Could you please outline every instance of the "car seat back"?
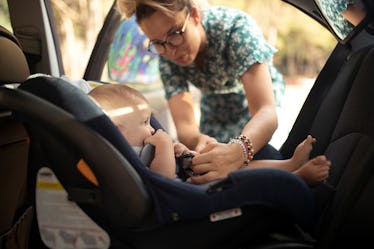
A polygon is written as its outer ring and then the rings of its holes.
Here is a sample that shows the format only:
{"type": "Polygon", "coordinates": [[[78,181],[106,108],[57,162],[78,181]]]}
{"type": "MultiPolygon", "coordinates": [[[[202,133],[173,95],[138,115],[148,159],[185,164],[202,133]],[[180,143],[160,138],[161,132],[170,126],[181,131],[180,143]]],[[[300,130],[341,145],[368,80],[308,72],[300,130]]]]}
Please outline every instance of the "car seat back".
{"type": "Polygon", "coordinates": [[[12,33],[2,26],[0,26],[0,44],[1,42],[0,51],[1,55],[0,62],[0,66],[1,64],[0,70],[1,80],[2,84],[7,83],[19,83],[24,81],[30,74],[30,73],[26,58],[21,48],[21,46],[17,39],[12,33]]]}
{"type": "MultiPolygon", "coordinates": [[[[374,174],[374,112],[373,108],[374,90],[373,80],[374,56],[374,45],[371,45],[356,52],[355,57],[361,57],[359,67],[352,66],[353,72],[351,77],[344,74],[336,79],[336,88],[332,89],[331,97],[326,99],[326,106],[332,105],[338,98],[335,94],[345,87],[337,88],[340,82],[350,82],[348,93],[341,104],[341,109],[338,113],[334,128],[330,133],[329,143],[324,152],[333,162],[328,181],[330,188],[320,187],[315,190],[320,215],[319,222],[316,228],[319,237],[323,234],[325,241],[321,242],[325,247],[336,248],[349,245],[353,246],[364,245],[369,242],[374,231],[374,216],[368,207],[373,207],[374,203],[367,195],[373,193],[372,178],[374,174]]],[[[324,128],[322,123],[327,119],[326,115],[331,115],[334,110],[326,109],[327,113],[316,120],[320,125],[314,125],[312,132],[318,128],[320,132],[324,128]]]]}
{"type": "MultiPolygon", "coordinates": [[[[0,107],[0,200],[1,205],[0,212],[0,249],[17,248],[23,249],[28,247],[29,232],[33,215],[33,209],[28,200],[27,189],[27,179],[28,139],[27,134],[22,124],[14,119],[11,114],[11,110],[0,107]]],[[[19,43],[15,36],[4,27],[0,26],[0,85],[19,83],[25,81],[29,74],[27,62],[19,43]]]]}
{"type": "Polygon", "coordinates": [[[308,133],[317,138],[317,142],[313,147],[311,157],[324,153],[332,162],[329,179],[326,184],[322,184],[314,189],[316,201],[316,224],[313,233],[318,241],[318,248],[327,248],[356,247],[369,243],[374,230],[373,222],[374,216],[364,205],[371,207],[373,202],[367,198],[374,191],[372,186],[374,146],[374,133],[372,129],[374,125],[373,101],[374,97],[373,78],[374,58],[374,37],[364,29],[359,35],[345,45],[338,44],[321,72],[308,96],[290,133],[288,138],[281,148],[282,152],[287,158],[293,149],[308,133]],[[355,40],[364,41],[364,43],[355,43],[355,40]]]}

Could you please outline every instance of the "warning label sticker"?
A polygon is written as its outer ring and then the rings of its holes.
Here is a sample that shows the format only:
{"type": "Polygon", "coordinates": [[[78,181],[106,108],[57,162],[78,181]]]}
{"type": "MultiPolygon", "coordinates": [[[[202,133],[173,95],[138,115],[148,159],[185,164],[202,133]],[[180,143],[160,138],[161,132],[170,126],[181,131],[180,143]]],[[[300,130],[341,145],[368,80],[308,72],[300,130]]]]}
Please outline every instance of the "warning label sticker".
{"type": "Polygon", "coordinates": [[[48,248],[83,249],[93,248],[102,249],[107,249],[110,245],[110,239],[107,233],[101,228],[89,217],[84,213],[76,203],[68,200],[68,194],[58,180],[53,172],[50,168],[43,167],[38,172],[36,188],[36,208],[38,223],[42,240],[48,248]]]}

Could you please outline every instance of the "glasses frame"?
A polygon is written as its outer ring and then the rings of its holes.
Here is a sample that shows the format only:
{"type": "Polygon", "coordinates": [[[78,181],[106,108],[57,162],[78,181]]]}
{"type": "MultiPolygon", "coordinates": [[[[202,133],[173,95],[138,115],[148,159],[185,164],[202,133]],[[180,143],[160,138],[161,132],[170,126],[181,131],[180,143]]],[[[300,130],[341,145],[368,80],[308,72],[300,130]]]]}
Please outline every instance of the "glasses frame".
{"type": "Polygon", "coordinates": [[[150,40],[147,48],[148,51],[154,54],[158,54],[161,55],[165,53],[167,49],[166,45],[167,45],[172,48],[175,48],[179,46],[184,43],[184,38],[183,34],[184,34],[187,27],[188,22],[190,18],[190,12],[188,11],[186,18],[182,27],[181,30],[173,32],[168,35],[167,34],[166,40],[163,41],[158,39],[150,40]],[[175,36],[180,36],[182,41],[177,44],[174,44],[170,42],[170,39],[175,36]],[[162,47],[163,49],[160,53],[160,50],[155,48],[157,47],[155,45],[159,46],[160,49],[162,47]],[[154,49],[151,48],[153,47],[154,49]]]}

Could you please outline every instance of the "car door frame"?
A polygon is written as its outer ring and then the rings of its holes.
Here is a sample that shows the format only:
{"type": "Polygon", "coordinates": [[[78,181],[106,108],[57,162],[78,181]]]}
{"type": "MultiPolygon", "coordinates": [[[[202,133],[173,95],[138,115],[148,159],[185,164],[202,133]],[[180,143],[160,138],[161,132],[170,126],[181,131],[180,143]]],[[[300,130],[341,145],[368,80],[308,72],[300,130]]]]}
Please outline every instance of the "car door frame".
{"type": "Polygon", "coordinates": [[[57,76],[64,74],[64,70],[63,66],[59,40],[52,8],[50,0],[29,0],[25,1],[21,0],[8,0],[8,5],[10,17],[11,25],[14,34],[20,42],[29,64],[31,74],[36,73],[42,73],[57,76]]]}

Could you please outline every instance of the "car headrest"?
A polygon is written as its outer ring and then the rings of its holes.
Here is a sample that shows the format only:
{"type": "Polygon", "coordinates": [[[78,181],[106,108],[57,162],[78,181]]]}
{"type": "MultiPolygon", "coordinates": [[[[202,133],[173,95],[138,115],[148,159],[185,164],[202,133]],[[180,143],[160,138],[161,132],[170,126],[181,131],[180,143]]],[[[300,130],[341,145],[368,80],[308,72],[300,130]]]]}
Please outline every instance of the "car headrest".
{"type": "Polygon", "coordinates": [[[2,26],[0,25],[0,78],[0,85],[10,83],[20,83],[26,80],[30,73],[28,64],[26,58],[16,37],[12,33],[2,26]]]}

